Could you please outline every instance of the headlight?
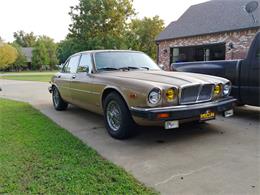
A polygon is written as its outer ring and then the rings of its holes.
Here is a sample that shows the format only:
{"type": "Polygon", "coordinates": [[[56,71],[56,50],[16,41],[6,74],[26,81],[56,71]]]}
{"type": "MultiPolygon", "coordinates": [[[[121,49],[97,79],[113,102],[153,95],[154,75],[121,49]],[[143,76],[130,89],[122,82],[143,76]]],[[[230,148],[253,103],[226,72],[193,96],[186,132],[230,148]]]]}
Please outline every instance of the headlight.
{"type": "Polygon", "coordinates": [[[232,84],[228,83],[224,85],[223,90],[223,95],[226,96],[230,95],[231,91],[231,85],[232,84]]]}
{"type": "Polygon", "coordinates": [[[214,96],[217,96],[221,94],[221,84],[217,84],[216,86],[215,84],[214,91],[214,96]]]}
{"type": "Polygon", "coordinates": [[[154,89],[149,93],[148,98],[148,102],[153,105],[155,105],[159,103],[161,98],[161,90],[157,88],[154,89]]]}
{"type": "Polygon", "coordinates": [[[177,91],[175,89],[171,88],[167,90],[166,93],[166,98],[168,102],[173,102],[177,95],[177,91]]]}

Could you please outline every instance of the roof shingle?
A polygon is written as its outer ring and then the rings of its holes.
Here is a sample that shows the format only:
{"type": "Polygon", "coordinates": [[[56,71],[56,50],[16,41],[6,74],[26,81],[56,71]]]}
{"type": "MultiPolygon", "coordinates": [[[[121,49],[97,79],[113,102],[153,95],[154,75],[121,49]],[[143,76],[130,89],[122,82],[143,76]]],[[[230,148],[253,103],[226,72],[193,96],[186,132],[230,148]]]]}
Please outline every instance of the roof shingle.
{"type": "Polygon", "coordinates": [[[156,41],[160,41],[185,37],[215,33],[221,32],[232,31],[236,30],[260,27],[260,0],[256,0],[259,5],[257,9],[253,14],[257,21],[254,24],[252,16],[248,14],[245,10],[245,5],[252,0],[212,0],[207,2],[191,6],[177,21],[171,23],[156,37],[156,41]]]}

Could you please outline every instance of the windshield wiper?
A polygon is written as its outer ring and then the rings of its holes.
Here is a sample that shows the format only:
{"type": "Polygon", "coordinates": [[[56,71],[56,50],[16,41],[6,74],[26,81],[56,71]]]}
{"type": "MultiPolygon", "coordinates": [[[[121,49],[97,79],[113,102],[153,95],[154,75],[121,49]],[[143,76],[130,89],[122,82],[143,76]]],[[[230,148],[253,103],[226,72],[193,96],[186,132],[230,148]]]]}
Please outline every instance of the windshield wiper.
{"type": "Polygon", "coordinates": [[[148,67],[140,67],[147,70],[150,70],[150,68],[148,67]]]}
{"type": "Polygon", "coordinates": [[[129,70],[133,69],[134,70],[139,69],[143,69],[150,70],[150,68],[148,67],[137,67],[133,66],[129,66],[127,67],[123,67],[118,69],[129,70]]]}
{"type": "Polygon", "coordinates": [[[150,70],[149,69],[148,67],[140,67],[129,66],[125,67],[121,67],[119,68],[107,67],[99,68],[98,71],[109,71],[120,70],[124,70],[122,71],[129,70],[127,71],[131,70],[144,69],[150,70]]]}
{"type": "Polygon", "coordinates": [[[122,67],[118,69],[120,70],[131,70],[140,69],[138,67],[128,66],[126,67],[122,67]]]}
{"type": "Polygon", "coordinates": [[[103,68],[99,68],[98,71],[101,71],[99,70],[104,71],[109,71],[118,70],[120,69],[109,67],[105,67],[103,68]]]}

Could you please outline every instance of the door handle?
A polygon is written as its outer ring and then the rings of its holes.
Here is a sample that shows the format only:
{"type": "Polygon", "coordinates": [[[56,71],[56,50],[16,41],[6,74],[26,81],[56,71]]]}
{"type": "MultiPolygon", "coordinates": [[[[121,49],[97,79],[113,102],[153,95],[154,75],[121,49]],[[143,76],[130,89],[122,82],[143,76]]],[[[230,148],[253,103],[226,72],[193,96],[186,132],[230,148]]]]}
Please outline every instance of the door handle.
{"type": "Polygon", "coordinates": [[[73,74],[72,79],[75,79],[76,77],[76,75],[74,75],[73,74]]]}

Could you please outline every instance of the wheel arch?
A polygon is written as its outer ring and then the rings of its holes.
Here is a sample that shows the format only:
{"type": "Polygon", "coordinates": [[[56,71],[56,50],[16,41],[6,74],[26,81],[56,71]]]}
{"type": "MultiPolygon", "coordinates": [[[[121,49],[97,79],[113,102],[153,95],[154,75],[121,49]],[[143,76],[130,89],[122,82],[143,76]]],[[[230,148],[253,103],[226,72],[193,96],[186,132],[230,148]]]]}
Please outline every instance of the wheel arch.
{"type": "Polygon", "coordinates": [[[59,91],[59,87],[54,83],[52,83],[51,86],[51,88],[56,87],[59,91]]]}
{"type": "Polygon", "coordinates": [[[62,92],[61,94],[60,89],[56,83],[51,83],[51,85],[52,91],[54,86],[58,91],[62,99],[63,97],[64,99],[62,92]]]}
{"type": "Polygon", "coordinates": [[[103,109],[104,107],[104,101],[107,96],[108,95],[113,92],[117,93],[122,99],[128,108],[129,110],[129,107],[127,101],[125,97],[120,91],[120,90],[114,87],[107,87],[103,90],[101,98],[101,104],[103,109]]]}

